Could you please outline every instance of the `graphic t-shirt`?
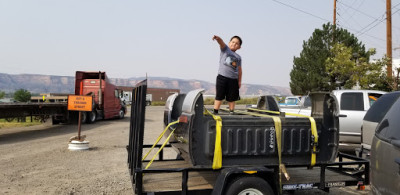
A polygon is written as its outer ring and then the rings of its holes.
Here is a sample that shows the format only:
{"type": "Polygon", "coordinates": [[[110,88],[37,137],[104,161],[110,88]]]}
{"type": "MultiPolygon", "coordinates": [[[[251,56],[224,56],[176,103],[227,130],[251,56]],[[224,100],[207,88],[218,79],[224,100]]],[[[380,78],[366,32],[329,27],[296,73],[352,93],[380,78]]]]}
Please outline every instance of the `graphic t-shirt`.
{"type": "Polygon", "coordinates": [[[241,66],[241,57],[236,53],[230,50],[228,46],[225,46],[225,47],[221,49],[220,60],[218,74],[222,75],[222,76],[234,79],[238,79],[238,67],[241,66]]]}

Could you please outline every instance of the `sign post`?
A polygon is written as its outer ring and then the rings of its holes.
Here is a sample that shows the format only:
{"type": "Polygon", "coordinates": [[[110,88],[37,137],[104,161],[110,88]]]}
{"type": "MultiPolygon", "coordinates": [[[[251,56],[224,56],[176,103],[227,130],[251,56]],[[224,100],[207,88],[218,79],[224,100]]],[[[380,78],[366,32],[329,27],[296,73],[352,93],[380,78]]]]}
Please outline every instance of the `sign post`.
{"type": "Polygon", "coordinates": [[[79,111],[78,126],[78,141],[82,141],[81,138],[81,123],[82,111],[91,112],[92,110],[92,104],[93,98],[92,96],[76,95],[69,95],[68,98],[68,110],[73,111],[79,111]]]}

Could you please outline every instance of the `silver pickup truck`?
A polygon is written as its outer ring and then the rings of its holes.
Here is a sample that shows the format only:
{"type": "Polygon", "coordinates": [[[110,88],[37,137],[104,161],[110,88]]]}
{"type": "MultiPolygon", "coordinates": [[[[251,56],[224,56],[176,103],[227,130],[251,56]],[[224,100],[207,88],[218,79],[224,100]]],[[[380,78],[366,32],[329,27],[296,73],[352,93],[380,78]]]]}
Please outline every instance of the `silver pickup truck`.
{"type": "MultiPolygon", "coordinates": [[[[345,148],[353,149],[356,147],[358,147],[361,142],[361,129],[364,116],[372,104],[381,96],[387,92],[372,90],[333,90],[332,93],[337,100],[339,104],[339,128],[340,134],[339,143],[342,149],[347,149],[345,148]]],[[[310,102],[307,97],[303,97],[301,102],[297,107],[292,106],[290,107],[285,106],[280,108],[280,112],[296,113],[306,115],[311,115],[311,105],[305,103],[310,102]]]]}

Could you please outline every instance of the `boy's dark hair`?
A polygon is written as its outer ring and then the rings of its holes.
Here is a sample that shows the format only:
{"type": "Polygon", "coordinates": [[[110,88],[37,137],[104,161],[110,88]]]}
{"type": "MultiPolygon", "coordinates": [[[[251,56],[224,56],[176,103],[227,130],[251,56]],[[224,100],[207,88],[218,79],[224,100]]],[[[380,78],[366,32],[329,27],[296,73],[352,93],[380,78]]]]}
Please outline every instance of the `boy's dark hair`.
{"type": "Polygon", "coordinates": [[[237,38],[239,41],[241,46],[242,44],[242,39],[238,36],[236,35],[232,37],[230,41],[231,41],[235,38],[237,38]]]}

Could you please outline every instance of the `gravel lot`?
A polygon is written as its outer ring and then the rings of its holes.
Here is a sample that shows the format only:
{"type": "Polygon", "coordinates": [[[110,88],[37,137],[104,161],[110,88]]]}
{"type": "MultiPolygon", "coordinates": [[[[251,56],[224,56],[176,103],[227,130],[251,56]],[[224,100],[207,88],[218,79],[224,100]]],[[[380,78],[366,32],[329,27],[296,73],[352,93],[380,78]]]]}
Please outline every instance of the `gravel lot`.
{"type": "MultiPolygon", "coordinates": [[[[114,120],[98,121],[94,124],[86,124],[82,126],[82,135],[86,135],[90,145],[90,149],[85,151],[68,151],[68,141],[70,137],[77,135],[77,125],[57,125],[53,126],[49,123],[31,127],[20,128],[0,129],[0,194],[133,194],[133,191],[127,166],[127,153],[125,148],[128,143],[129,127],[129,115],[121,120],[114,120]]],[[[146,107],[145,143],[152,144],[163,128],[163,107],[159,106],[146,107]]],[[[359,192],[352,187],[332,188],[330,194],[368,194],[369,190],[359,192]]],[[[325,194],[327,193],[317,190],[299,192],[294,194],[325,194]]]]}

